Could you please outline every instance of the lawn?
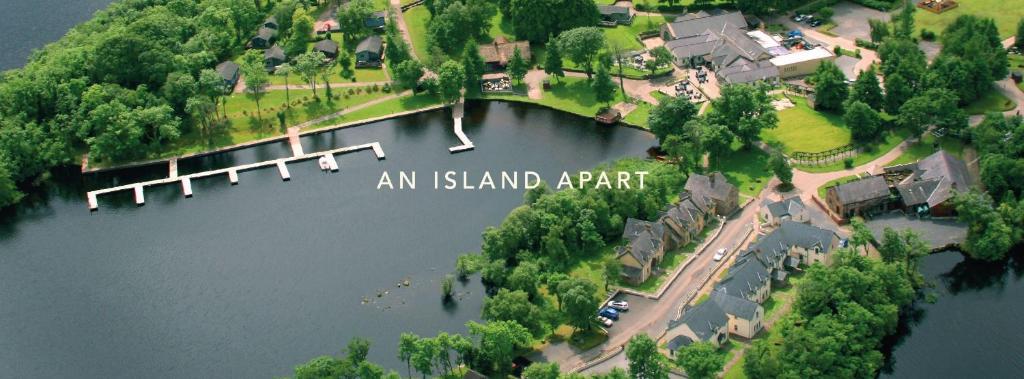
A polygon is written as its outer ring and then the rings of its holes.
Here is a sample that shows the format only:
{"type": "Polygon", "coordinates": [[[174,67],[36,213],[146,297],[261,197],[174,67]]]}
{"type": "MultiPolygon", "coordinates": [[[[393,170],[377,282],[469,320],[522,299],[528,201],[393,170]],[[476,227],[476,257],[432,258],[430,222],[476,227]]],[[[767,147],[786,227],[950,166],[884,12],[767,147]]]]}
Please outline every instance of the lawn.
{"type": "MultiPolygon", "coordinates": [[[[900,129],[895,131],[886,132],[882,142],[874,146],[869,146],[870,150],[866,149],[853,158],[853,167],[862,165],[872,161],[890,151],[911,135],[906,130],[900,129]]],[[[809,165],[798,165],[794,167],[800,170],[811,173],[818,173],[845,170],[844,162],[839,161],[826,165],[813,166],[809,165]]]]}
{"type": "Polygon", "coordinates": [[[604,33],[607,44],[612,45],[614,44],[628,51],[635,50],[643,50],[644,48],[643,44],[637,39],[638,32],[635,32],[630,25],[630,27],[620,25],[614,28],[600,28],[604,33]]]}
{"type": "Polygon", "coordinates": [[[424,60],[429,56],[427,47],[428,35],[428,23],[431,17],[429,12],[425,6],[417,6],[411,8],[402,14],[408,28],[413,50],[418,59],[424,60]]]}
{"type": "Polygon", "coordinates": [[[650,112],[654,106],[644,101],[637,101],[637,108],[628,114],[624,119],[625,122],[632,125],[648,128],[648,119],[650,112]]]}
{"type": "MultiPolygon", "coordinates": [[[[551,89],[544,92],[542,99],[538,100],[516,95],[487,95],[486,98],[533,103],[543,105],[560,110],[591,118],[601,109],[607,105],[597,102],[589,82],[584,78],[564,77],[558,83],[552,82],[551,89]]],[[[625,100],[620,91],[616,90],[616,99],[611,102],[614,104],[625,100]]]]}
{"type": "Polygon", "coordinates": [[[404,96],[397,98],[388,100],[348,113],[342,115],[336,118],[314,125],[314,129],[342,123],[352,122],[370,119],[413,110],[420,109],[435,105],[440,104],[439,99],[435,96],[424,93],[414,95],[404,96]]]}
{"type": "Polygon", "coordinates": [[[792,97],[795,107],[778,112],[779,122],[776,128],[763,130],[760,137],[767,143],[772,144],[777,143],[783,147],[784,153],[789,154],[796,152],[820,152],[850,144],[852,140],[850,130],[846,128],[841,116],[834,114],[816,111],[808,106],[805,99],[797,97],[792,97]]]}
{"type": "MultiPolygon", "coordinates": [[[[354,80],[351,78],[342,78],[340,74],[340,68],[336,66],[331,68],[331,72],[328,78],[329,83],[343,83],[360,82],[364,83],[377,82],[385,82],[389,81],[387,75],[383,69],[375,68],[358,68],[354,69],[354,80]]],[[[287,77],[289,85],[305,85],[303,78],[293,73],[287,77]]],[[[271,75],[269,83],[272,85],[285,85],[285,77],[282,75],[271,75]]],[[[322,79],[317,77],[317,83],[318,87],[322,85],[322,79]]]]}
{"type": "Polygon", "coordinates": [[[743,195],[755,196],[761,191],[773,175],[767,165],[768,157],[767,153],[757,148],[742,149],[738,141],[733,143],[732,152],[727,154],[712,168],[721,171],[739,190],[743,195]]]}
{"type": "Polygon", "coordinates": [[[643,32],[658,30],[662,25],[672,21],[675,16],[668,16],[654,13],[647,15],[639,15],[635,16],[632,24],[624,27],[628,28],[633,35],[637,35],[643,32]]]}
{"type": "Polygon", "coordinates": [[[999,31],[1001,40],[1007,38],[1016,33],[1017,22],[1024,17],[1024,8],[1019,1],[991,0],[961,0],[957,8],[939,14],[917,9],[914,18],[917,32],[914,34],[918,36],[921,29],[927,29],[939,34],[960,15],[974,15],[980,17],[993,18],[999,31]]]}
{"type": "Polygon", "coordinates": [[[745,372],[743,367],[745,362],[745,354],[727,371],[724,374],[723,379],[747,379],[745,372]]]}
{"type": "MultiPolygon", "coordinates": [[[[276,112],[285,109],[286,102],[285,91],[270,91],[261,100],[263,126],[257,121],[255,101],[249,95],[237,94],[228,97],[225,107],[227,116],[227,127],[219,127],[208,145],[197,132],[188,133],[163,152],[162,156],[188,154],[284,134],[278,123],[276,112]]],[[[312,101],[312,90],[290,90],[290,95],[293,106],[286,110],[286,125],[293,125],[388,95],[382,91],[370,92],[361,91],[357,94],[347,95],[338,90],[334,94],[341,97],[331,101],[323,100],[319,102],[312,101]]],[[[318,89],[318,94],[323,98],[325,93],[318,89]]]]}
{"type": "Polygon", "coordinates": [[[956,138],[948,136],[941,137],[936,137],[930,133],[926,133],[921,141],[912,145],[897,158],[885,165],[895,165],[915,162],[932,154],[940,148],[945,150],[958,157],[962,157],[964,145],[962,141],[956,138]],[[935,147],[938,142],[938,148],[935,147]]]}
{"type": "Polygon", "coordinates": [[[984,93],[982,97],[964,107],[965,112],[970,115],[985,114],[989,112],[1003,112],[1011,110],[1016,107],[1016,104],[1011,100],[994,88],[984,93]]]}

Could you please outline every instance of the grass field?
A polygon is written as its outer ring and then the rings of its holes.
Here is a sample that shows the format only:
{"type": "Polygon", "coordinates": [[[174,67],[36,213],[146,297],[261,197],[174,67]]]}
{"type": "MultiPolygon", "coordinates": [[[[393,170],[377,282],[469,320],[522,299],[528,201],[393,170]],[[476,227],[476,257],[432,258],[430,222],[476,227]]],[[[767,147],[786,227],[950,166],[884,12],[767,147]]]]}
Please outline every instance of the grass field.
{"type": "Polygon", "coordinates": [[[634,35],[644,32],[658,29],[664,24],[673,20],[675,16],[668,16],[657,14],[651,14],[647,15],[639,15],[635,16],[632,24],[624,27],[629,29],[634,35]]]}
{"type": "Polygon", "coordinates": [[[654,106],[644,101],[637,101],[637,108],[627,115],[624,119],[627,123],[645,128],[648,128],[648,118],[654,106]]]}
{"type": "Polygon", "coordinates": [[[1024,15],[1024,6],[1018,1],[990,0],[961,0],[958,7],[940,14],[936,14],[920,9],[916,9],[915,16],[916,36],[923,29],[927,29],[939,34],[959,16],[968,14],[983,17],[993,18],[999,30],[1000,38],[1005,39],[1015,34],[1017,23],[1024,15]]]}
{"type": "MultiPolygon", "coordinates": [[[[328,80],[331,83],[340,83],[361,82],[365,83],[374,82],[385,82],[389,80],[386,73],[383,69],[369,68],[360,68],[354,69],[354,79],[341,77],[339,68],[335,65],[331,70],[328,80]]],[[[305,85],[303,78],[293,73],[288,75],[287,81],[289,85],[305,85]]],[[[282,85],[286,84],[285,76],[281,75],[270,75],[270,85],[282,85]]],[[[318,87],[322,85],[321,81],[318,77],[317,82],[318,87]]]]}
{"type": "Polygon", "coordinates": [[[712,169],[721,171],[739,190],[743,195],[755,196],[761,191],[773,175],[767,165],[768,155],[762,150],[757,148],[741,149],[739,142],[734,142],[731,153],[727,153],[712,169]]]}
{"type": "Polygon", "coordinates": [[[819,112],[809,107],[804,99],[797,97],[792,97],[795,107],[778,112],[779,122],[776,128],[763,130],[761,136],[764,141],[771,144],[776,143],[780,144],[787,155],[796,152],[819,152],[843,146],[851,143],[851,135],[850,130],[846,128],[841,116],[829,113],[819,112]]]}
{"type": "Polygon", "coordinates": [[[380,102],[371,106],[348,113],[336,118],[314,125],[314,129],[337,124],[364,120],[424,108],[435,105],[440,104],[440,100],[436,97],[425,93],[420,94],[405,96],[380,102]]]}
{"type": "Polygon", "coordinates": [[[402,14],[408,28],[413,50],[418,59],[424,60],[429,56],[427,47],[428,35],[428,23],[431,17],[429,12],[425,6],[415,6],[402,14]]]}
{"type": "Polygon", "coordinates": [[[970,115],[983,114],[990,112],[1004,112],[1012,109],[1016,107],[1016,103],[1011,100],[999,92],[994,88],[984,93],[982,97],[970,104],[964,107],[965,112],[970,115]]]}
{"type": "MultiPolygon", "coordinates": [[[[870,150],[866,150],[854,157],[853,162],[854,167],[862,165],[874,160],[888,152],[911,135],[907,131],[900,129],[900,130],[885,132],[884,139],[881,143],[870,147],[870,150]]],[[[816,173],[838,171],[845,169],[843,161],[839,161],[827,165],[815,166],[799,165],[794,167],[800,170],[812,173],[816,173]]]]}

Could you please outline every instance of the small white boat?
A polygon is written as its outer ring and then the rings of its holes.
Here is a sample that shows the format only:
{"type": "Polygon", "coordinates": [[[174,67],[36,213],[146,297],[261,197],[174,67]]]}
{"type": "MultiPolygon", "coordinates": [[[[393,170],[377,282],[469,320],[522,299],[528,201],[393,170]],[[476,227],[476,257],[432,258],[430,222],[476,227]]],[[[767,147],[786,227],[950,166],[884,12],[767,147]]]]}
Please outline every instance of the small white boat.
{"type": "Polygon", "coordinates": [[[321,169],[321,170],[325,170],[325,171],[330,169],[330,166],[326,157],[320,157],[318,162],[321,169]]]}

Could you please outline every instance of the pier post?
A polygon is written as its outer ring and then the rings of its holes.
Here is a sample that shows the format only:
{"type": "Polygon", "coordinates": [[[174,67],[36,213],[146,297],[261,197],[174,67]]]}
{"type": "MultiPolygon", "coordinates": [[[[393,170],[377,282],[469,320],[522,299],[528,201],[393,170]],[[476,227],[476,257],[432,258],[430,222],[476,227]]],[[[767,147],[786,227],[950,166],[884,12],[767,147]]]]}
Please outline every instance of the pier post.
{"type": "Polygon", "coordinates": [[[461,143],[461,145],[455,146],[449,148],[450,153],[456,153],[474,149],[475,147],[471,140],[466,136],[463,130],[462,120],[464,113],[464,104],[461,98],[459,102],[453,105],[453,113],[454,131],[461,143]]]}
{"type": "Polygon", "coordinates": [[[136,204],[140,206],[145,204],[144,190],[142,186],[141,185],[139,186],[135,186],[134,189],[135,198],[136,204]]]}
{"type": "Polygon", "coordinates": [[[96,194],[93,192],[88,192],[87,195],[87,200],[90,211],[94,211],[98,210],[98,202],[96,194]]]}

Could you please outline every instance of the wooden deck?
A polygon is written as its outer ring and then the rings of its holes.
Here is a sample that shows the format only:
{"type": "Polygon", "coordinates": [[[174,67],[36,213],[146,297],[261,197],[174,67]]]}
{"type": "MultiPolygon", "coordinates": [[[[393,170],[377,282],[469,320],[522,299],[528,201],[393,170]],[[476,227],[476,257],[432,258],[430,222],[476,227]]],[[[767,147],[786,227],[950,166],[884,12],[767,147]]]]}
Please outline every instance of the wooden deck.
{"type": "Polygon", "coordinates": [[[449,148],[450,153],[456,153],[471,150],[475,148],[474,144],[466,135],[463,130],[462,119],[464,115],[464,103],[461,99],[458,103],[453,106],[453,111],[454,131],[461,143],[461,145],[455,146],[449,148]]]}
{"type": "MultiPolygon", "coordinates": [[[[334,162],[331,166],[332,172],[336,170],[337,164],[334,158],[335,154],[344,154],[371,149],[378,160],[386,159],[383,150],[379,142],[365,144],[346,147],[285,158],[265,161],[184,175],[128,184],[114,187],[91,191],[87,192],[87,200],[90,211],[99,209],[98,196],[116,192],[130,190],[134,191],[136,203],[140,205],[144,204],[144,187],[175,183],[180,183],[185,197],[192,197],[191,179],[196,179],[227,174],[231,184],[238,184],[238,173],[272,166],[276,166],[283,180],[290,180],[290,174],[287,169],[287,164],[307,160],[328,156],[329,162],[334,162]]],[[[176,160],[173,165],[176,167],[176,160]]]]}

